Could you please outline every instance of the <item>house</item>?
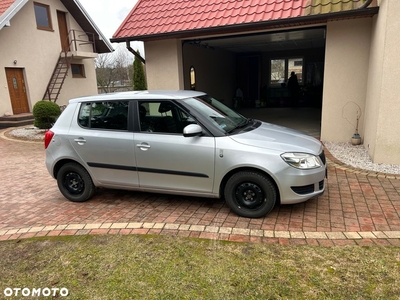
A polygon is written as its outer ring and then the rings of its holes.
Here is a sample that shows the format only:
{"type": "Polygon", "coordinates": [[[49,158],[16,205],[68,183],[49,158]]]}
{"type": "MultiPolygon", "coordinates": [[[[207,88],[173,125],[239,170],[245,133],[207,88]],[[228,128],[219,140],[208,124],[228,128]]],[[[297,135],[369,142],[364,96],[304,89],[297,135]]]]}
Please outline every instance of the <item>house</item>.
{"type": "Polygon", "coordinates": [[[0,116],[30,113],[36,102],[45,99],[55,101],[60,105],[65,105],[70,98],[97,93],[97,84],[94,63],[94,58],[100,53],[105,53],[113,51],[111,44],[101,33],[78,0],[0,0],[0,116]]]}
{"type": "Polygon", "coordinates": [[[143,41],[146,55],[145,65],[149,89],[194,89],[206,91],[232,107],[237,88],[241,89],[245,106],[271,106],[287,105],[288,95],[285,83],[294,70],[302,87],[303,104],[321,109],[321,141],[349,142],[357,128],[373,162],[400,164],[400,83],[400,58],[398,50],[400,46],[400,21],[398,17],[400,1],[396,0],[200,0],[193,1],[179,0],[139,0],[115,33],[111,41],[128,44],[132,41],[143,41]]]}

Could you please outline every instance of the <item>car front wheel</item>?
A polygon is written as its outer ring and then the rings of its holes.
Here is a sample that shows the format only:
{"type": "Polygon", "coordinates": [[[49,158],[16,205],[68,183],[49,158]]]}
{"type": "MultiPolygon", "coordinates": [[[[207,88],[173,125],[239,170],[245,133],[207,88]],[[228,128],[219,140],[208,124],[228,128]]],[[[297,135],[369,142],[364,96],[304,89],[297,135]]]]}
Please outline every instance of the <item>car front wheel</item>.
{"type": "Polygon", "coordinates": [[[258,218],[263,217],[269,213],[273,208],[276,202],[277,195],[275,187],[271,180],[264,175],[258,172],[244,171],[233,174],[228,181],[224,189],[225,200],[228,206],[237,214],[243,217],[254,218],[258,218]]]}
{"type": "Polygon", "coordinates": [[[60,192],[69,200],[75,202],[83,202],[87,200],[93,196],[95,191],[95,187],[89,174],[82,166],[76,163],[67,163],[61,167],[57,175],[57,182],[60,192]]]}

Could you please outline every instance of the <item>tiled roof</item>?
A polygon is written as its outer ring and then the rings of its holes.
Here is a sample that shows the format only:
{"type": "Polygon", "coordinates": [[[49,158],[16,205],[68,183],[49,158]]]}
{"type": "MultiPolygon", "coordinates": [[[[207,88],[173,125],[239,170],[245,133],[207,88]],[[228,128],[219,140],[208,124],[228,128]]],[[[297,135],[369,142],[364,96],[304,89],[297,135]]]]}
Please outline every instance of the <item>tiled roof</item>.
{"type": "Polygon", "coordinates": [[[14,0],[0,0],[0,16],[16,1],[14,0]]]}
{"type": "Polygon", "coordinates": [[[363,5],[366,0],[140,0],[135,6],[113,36],[114,38],[137,37],[203,29],[221,27],[287,19],[356,9],[363,5]]]}

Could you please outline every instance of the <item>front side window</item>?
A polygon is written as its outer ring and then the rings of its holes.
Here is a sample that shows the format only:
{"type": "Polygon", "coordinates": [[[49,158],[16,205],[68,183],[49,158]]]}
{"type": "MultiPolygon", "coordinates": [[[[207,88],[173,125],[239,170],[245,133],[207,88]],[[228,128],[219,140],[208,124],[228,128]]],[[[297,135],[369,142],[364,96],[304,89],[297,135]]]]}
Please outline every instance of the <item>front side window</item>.
{"type": "Polygon", "coordinates": [[[37,27],[38,29],[47,30],[53,30],[52,25],[50,11],[50,9],[48,5],[38,3],[34,3],[34,9],[37,27]]]}
{"type": "Polygon", "coordinates": [[[127,130],[128,118],[128,111],[129,101],[103,101],[101,102],[82,103],[80,110],[78,120],[79,125],[85,128],[96,129],[104,129],[123,130],[127,130]]]}
{"type": "Polygon", "coordinates": [[[143,132],[168,133],[173,134],[183,134],[183,128],[190,124],[196,124],[195,120],[187,113],[170,101],[139,101],[139,111],[140,131],[143,132]]]}

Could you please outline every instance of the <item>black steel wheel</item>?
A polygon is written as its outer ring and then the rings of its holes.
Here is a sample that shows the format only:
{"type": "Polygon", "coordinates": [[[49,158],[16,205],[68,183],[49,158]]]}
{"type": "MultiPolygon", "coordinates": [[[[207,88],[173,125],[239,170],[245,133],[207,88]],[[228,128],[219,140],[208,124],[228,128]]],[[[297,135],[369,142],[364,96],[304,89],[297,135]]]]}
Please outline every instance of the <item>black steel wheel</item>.
{"type": "Polygon", "coordinates": [[[235,173],[228,181],[225,187],[224,194],[225,192],[225,200],[228,206],[237,214],[244,217],[255,218],[263,217],[269,213],[273,208],[276,202],[277,195],[275,186],[268,177],[258,172],[246,171],[240,171],[242,172],[235,173]]]}
{"type": "Polygon", "coordinates": [[[95,191],[95,187],[91,178],[88,172],[80,165],[76,163],[67,163],[61,167],[57,175],[57,181],[60,192],[69,200],[75,202],[83,202],[89,199],[93,196],[95,191]]]}

